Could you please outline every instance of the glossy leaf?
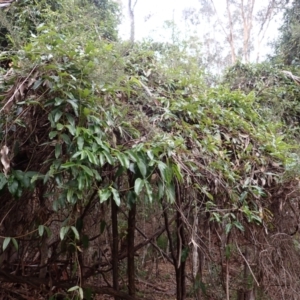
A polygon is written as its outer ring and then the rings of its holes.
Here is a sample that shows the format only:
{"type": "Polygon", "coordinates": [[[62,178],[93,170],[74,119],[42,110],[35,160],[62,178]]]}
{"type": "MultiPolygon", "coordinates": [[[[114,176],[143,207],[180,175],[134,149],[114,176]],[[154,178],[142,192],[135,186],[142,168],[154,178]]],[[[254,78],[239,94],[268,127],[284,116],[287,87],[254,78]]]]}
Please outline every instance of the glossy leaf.
{"type": "Polygon", "coordinates": [[[2,249],[3,247],[3,251],[5,251],[5,250],[8,246],[11,240],[11,238],[10,237],[6,237],[3,242],[2,249]]]}
{"type": "Polygon", "coordinates": [[[119,193],[116,189],[112,188],[111,189],[113,196],[113,198],[117,206],[121,206],[120,205],[121,202],[119,193]]]}
{"type": "Polygon", "coordinates": [[[134,190],[137,196],[138,195],[139,195],[141,191],[142,190],[145,183],[145,181],[140,178],[137,178],[135,181],[134,186],[134,190]]]}
{"type": "Polygon", "coordinates": [[[102,203],[108,200],[109,198],[112,194],[112,193],[111,189],[101,189],[103,190],[99,190],[98,193],[100,199],[100,203],[102,203]]]}

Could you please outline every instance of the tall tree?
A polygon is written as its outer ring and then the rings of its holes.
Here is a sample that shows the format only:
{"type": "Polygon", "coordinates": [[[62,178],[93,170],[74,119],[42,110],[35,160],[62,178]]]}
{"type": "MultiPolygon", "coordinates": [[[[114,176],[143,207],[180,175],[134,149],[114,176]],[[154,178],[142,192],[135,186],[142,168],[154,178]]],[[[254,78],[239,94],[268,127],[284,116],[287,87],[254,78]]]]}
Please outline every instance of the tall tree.
{"type": "Polygon", "coordinates": [[[260,60],[260,51],[261,45],[266,35],[266,33],[273,18],[280,10],[285,1],[281,0],[271,0],[266,4],[262,4],[255,0],[240,0],[236,1],[232,0],[226,0],[223,6],[213,0],[204,0],[200,1],[201,7],[200,13],[205,14],[209,12],[209,17],[211,24],[218,24],[220,30],[220,34],[224,35],[226,41],[230,48],[231,63],[234,64],[239,59],[245,62],[249,62],[251,59],[251,55],[254,50],[256,51],[256,60],[260,60]],[[225,10],[225,14],[221,13],[225,10]]]}
{"type": "Polygon", "coordinates": [[[291,4],[290,6],[285,9],[284,18],[284,22],[280,29],[280,37],[278,41],[275,45],[276,49],[276,57],[280,60],[287,65],[299,65],[300,61],[300,2],[295,0],[291,4]]]}
{"type": "Polygon", "coordinates": [[[135,39],[135,13],[134,11],[138,0],[133,0],[135,1],[129,0],[128,1],[128,8],[130,20],[130,39],[131,43],[133,43],[135,39]]]}

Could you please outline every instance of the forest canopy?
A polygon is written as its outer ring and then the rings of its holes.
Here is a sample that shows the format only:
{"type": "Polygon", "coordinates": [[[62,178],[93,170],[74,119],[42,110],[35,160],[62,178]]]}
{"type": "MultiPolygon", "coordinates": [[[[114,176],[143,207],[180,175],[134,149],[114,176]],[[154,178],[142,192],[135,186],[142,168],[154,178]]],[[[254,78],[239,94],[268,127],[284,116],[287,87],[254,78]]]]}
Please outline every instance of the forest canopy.
{"type": "Polygon", "coordinates": [[[119,38],[117,27],[121,19],[121,9],[116,2],[87,0],[37,1],[26,0],[12,3],[0,11],[0,166],[1,238],[0,263],[1,297],[27,299],[28,290],[37,299],[93,299],[104,294],[116,299],[164,299],[171,296],[175,299],[294,299],[300,292],[299,275],[299,145],[299,71],[296,65],[298,20],[292,7],[287,9],[274,56],[260,64],[236,62],[216,77],[202,64],[201,47],[186,41],[164,43],[149,41],[124,41],[119,38]],[[168,277],[159,277],[159,269],[168,269],[168,277]],[[285,49],[286,39],[293,39],[293,48],[285,49]]]}

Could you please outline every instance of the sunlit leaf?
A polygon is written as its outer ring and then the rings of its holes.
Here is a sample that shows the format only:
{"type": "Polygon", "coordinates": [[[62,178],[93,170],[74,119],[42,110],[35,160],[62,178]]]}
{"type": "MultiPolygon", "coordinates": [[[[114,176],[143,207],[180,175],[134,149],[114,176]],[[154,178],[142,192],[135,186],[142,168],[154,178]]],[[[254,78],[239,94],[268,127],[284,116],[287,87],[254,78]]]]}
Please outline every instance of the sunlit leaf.
{"type": "Polygon", "coordinates": [[[138,178],[135,180],[134,187],[134,192],[135,190],[136,195],[139,195],[145,183],[145,181],[140,178],[138,178]]]}
{"type": "Polygon", "coordinates": [[[145,181],[146,192],[150,203],[151,202],[153,201],[153,195],[152,188],[149,182],[147,181],[145,181]]]}
{"type": "Polygon", "coordinates": [[[78,231],[77,231],[76,227],[72,226],[71,225],[71,229],[73,232],[76,240],[79,240],[80,239],[78,231]]]}
{"type": "Polygon", "coordinates": [[[113,198],[117,206],[120,206],[121,200],[120,202],[120,197],[119,193],[116,189],[112,188],[111,189],[113,196],[113,198]]]}
{"type": "Polygon", "coordinates": [[[138,167],[141,174],[145,179],[147,172],[147,167],[144,161],[140,158],[139,158],[137,162],[138,167]]]}
{"type": "Polygon", "coordinates": [[[98,191],[98,194],[100,199],[100,203],[102,203],[108,200],[112,193],[111,189],[102,189],[98,191]]]}
{"type": "Polygon", "coordinates": [[[60,230],[60,239],[63,240],[64,240],[64,239],[70,228],[70,226],[64,226],[66,227],[62,227],[60,230]]]}
{"type": "Polygon", "coordinates": [[[5,250],[9,244],[11,240],[11,238],[10,237],[6,237],[3,242],[3,246],[2,247],[4,252],[5,250]]]}
{"type": "Polygon", "coordinates": [[[40,225],[38,226],[38,230],[39,236],[41,236],[42,237],[44,233],[44,225],[40,225]]]}

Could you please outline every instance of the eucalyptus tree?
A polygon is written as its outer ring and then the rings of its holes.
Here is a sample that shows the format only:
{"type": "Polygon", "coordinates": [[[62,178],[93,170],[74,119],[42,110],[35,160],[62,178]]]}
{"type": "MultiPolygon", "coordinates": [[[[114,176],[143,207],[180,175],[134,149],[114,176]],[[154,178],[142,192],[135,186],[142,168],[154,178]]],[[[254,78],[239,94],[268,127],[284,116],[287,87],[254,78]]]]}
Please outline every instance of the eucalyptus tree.
{"type": "Polygon", "coordinates": [[[256,60],[258,62],[260,59],[262,43],[265,41],[267,34],[270,30],[270,24],[276,15],[278,15],[284,6],[285,1],[281,0],[264,1],[260,2],[253,0],[238,0],[240,1],[226,0],[221,4],[213,0],[209,1],[205,0],[200,0],[201,8],[199,14],[206,16],[206,22],[209,22],[210,26],[210,30],[218,30],[218,37],[214,40],[219,41],[222,35],[225,38],[224,41],[229,47],[227,52],[223,50],[225,56],[230,55],[230,64],[234,64],[237,60],[241,60],[244,62],[248,62],[256,60]],[[256,57],[253,56],[254,51],[256,57]]]}
{"type": "Polygon", "coordinates": [[[300,58],[299,52],[300,48],[300,3],[297,1],[292,1],[291,4],[286,7],[284,14],[284,22],[280,29],[280,35],[278,41],[274,44],[277,60],[282,61],[285,65],[294,66],[298,66],[300,58]]]}

